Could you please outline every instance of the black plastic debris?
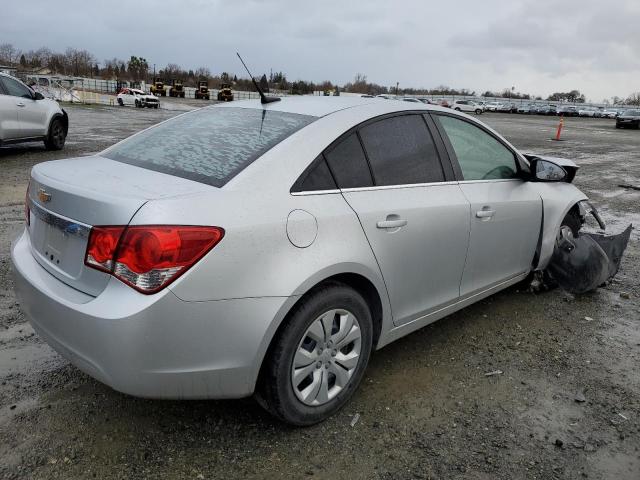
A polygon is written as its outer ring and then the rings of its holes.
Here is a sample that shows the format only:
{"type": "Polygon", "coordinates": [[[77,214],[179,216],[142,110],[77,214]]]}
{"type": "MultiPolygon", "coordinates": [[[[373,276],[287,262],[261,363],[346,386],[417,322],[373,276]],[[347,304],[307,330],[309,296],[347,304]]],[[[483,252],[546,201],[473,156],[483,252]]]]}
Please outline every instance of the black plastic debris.
{"type": "Polygon", "coordinates": [[[599,287],[615,276],[618,271],[622,257],[629,240],[632,227],[630,224],[623,232],[617,235],[606,235],[594,233],[581,233],[575,238],[568,228],[562,230],[547,270],[560,287],[571,293],[578,294],[589,292],[599,287]]]}

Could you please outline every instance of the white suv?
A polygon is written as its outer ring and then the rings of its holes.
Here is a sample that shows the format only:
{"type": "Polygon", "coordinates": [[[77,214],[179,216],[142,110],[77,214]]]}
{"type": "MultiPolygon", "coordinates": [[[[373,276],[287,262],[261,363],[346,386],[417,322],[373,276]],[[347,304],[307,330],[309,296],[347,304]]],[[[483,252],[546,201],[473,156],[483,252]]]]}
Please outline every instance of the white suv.
{"type": "Polygon", "coordinates": [[[450,107],[455,110],[465,112],[473,112],[479,115],[484,112],[484,106],[477,103],[471,100],[456,100],[450,107]]]}
{"type": "Polygon", "coordinates": [[[47,99],[40,93],[35,91],[17,79],[7,74],[0,73],[0,145],[30,141],[43,141],[48,150],[61,150],[64,146],[68,130],[68,116],[55,100],[47,99]]]}

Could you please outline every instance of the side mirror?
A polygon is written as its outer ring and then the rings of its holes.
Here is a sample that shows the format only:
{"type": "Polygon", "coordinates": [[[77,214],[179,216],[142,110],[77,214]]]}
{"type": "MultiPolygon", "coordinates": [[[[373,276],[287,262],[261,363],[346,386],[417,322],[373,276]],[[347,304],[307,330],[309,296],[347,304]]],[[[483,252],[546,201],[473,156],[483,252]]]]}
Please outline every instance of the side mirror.
{"type": "Polygon", "coordinates": [[[536,181],[547,182],[560,182],[565,181],[568,175],[566,170],[562,167],[548,160],[535,158],[530,161],[530,165],[533,179],[536,181]]]}
{"type": "Polygon", "coordinates": [[[46,98],[40,93],[40,92],[35,92],[34,99],[35,100],[42,100],[46,98]]]}

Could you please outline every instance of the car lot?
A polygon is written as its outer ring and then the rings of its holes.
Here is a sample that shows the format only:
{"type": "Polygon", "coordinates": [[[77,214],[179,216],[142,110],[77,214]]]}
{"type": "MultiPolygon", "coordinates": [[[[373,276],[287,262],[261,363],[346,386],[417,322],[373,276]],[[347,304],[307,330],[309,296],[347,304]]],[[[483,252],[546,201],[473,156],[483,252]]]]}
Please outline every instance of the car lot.
{"type": "MultiPolygon", "coordinates": [[[[40,161],[94,153],[135,131],[179,113],[175,111],[70,106],[70,132],[63,152],[46,152],[39,143],[0,149],[0,341],[0,476],[10,478],[286,478],[582,478],[635,478],[640,467],[640,376],[639,234],[635,230],[618,276],[612,284],[592,294],[575,298],[557,290],[534,296],[518,286],[490,298],[399,341],[374,354],[362,386],[346,409],[325,423],[306,429],[291,429],[274,421],[250,400],[222,402],[166,402],[137,399],[118,394],[70,366],[34,335],[15,303],[9,272],[9,243],[22,226],[22,206],[29,168],[40,161]]],[[[486,113],[482,118],[522,150],[573,158],[581,167],[575,182],[598,206],[613,232],[640,221],[638,191],[619,188],[619,184],[640,185],[637,163],[640,135],[634,130],[617,130],[609,119],[566,119],[562,142],[552,142],[558,119],[486,113]]]]}

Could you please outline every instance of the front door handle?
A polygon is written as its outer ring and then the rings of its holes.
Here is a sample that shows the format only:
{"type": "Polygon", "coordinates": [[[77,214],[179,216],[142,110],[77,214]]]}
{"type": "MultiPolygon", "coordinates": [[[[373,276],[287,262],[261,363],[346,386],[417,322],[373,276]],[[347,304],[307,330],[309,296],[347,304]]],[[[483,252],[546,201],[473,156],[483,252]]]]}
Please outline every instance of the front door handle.
{"type": "Polygon", "coordinates": [[[378,229],[393,229],[402,227],[406,225],[407,225],[407,220],[401,219],[395,219],[389,220],[390,219],[383,221],[378,221],[376,225],[378,229]]]}
{"type": "Polygon", "coordinates": [[[478,218],[485,219],[489,219],[493,217],[495,213],[495,210],[492,210],[483,208],[483,209],[476,212],[476,217],[478,218]]]}
{"type": "Polygon", "coordinates": [[[20,102],[15,104],[19,107],[24,107],[25,105],[24,103],[20,102]]]}

